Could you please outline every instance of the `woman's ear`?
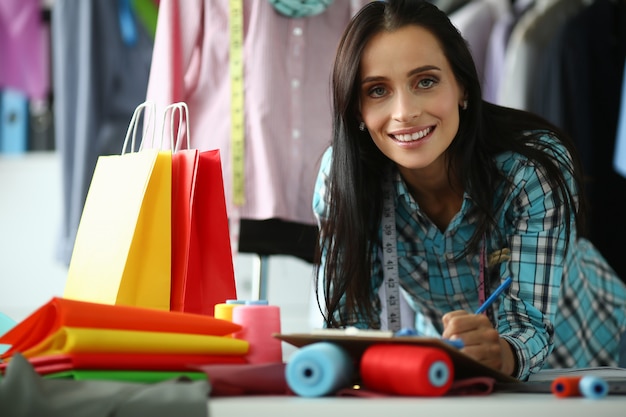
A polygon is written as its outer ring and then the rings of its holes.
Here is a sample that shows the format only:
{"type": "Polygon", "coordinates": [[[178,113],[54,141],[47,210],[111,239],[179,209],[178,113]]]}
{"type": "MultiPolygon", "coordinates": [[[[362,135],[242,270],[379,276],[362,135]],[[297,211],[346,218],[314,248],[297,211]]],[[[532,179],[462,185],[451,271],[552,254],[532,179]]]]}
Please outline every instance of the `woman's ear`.
{"type": "Polygon", "coordinates": [[[364,131],[366,127],[362,116],[359,108],[355,116],[358,123],[359,130],[364,131]]]}
{"type": "Polygon", "coordinates": [[[459,103],[459,107],[464,110],[466,110],[468,107],[468,97],[467,92],[464,92],[463,96],[460,102],[459,103]]]}

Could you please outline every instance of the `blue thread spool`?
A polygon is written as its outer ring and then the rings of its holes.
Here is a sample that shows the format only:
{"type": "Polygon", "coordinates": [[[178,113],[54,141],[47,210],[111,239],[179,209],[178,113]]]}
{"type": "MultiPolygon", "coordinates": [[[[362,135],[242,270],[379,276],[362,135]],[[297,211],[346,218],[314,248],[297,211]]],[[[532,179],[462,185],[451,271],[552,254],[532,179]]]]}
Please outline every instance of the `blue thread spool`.
{"type": "Polygon", "coordinates": [[[579,382],[579,388],[582,395],[587,398],[596,399],[602,398],[608,395],[609,388],[608,384],[604,379],[589,375],[583,377],[579,382]]]}
{"type": "Polygon", "coordinates": [[[351,358],[343,348],[328,342],[319,342],[304,347],[295,352],[288,361],[285,371],[287,383],[291,390],[301,397],[318,397],[328,395],[350,384],[353,376],[354,366],[351,358]]]}

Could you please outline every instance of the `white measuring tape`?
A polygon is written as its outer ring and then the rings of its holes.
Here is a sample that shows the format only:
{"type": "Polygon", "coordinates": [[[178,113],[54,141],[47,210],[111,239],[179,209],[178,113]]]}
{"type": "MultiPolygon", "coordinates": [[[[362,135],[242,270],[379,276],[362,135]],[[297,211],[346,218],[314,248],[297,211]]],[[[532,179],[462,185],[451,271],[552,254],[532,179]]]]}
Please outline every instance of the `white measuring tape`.
{"type": "Polygon", "coordinates": [[[383,273],[384,279],[387,314],[387,321],[388,329],[396,332],[401,329],[401,314],[400,285],[398,271],[396,229],[395,210],[392,175],[390,171],[383,183],[383,197],[384,201],[382,219],[382,231],[383,273]]]}
{"type": "Polygon", "coordinates": [[[230,37],[229,60],[229,65],[231,88],[231,157],[233,180],[233,201],[236,206],[242,206],[245,201],[245,190],[244,173],[245,161],[244,156],[245,122],[244,99],[244,74],[243,51],[243,0],[229,0],[229,33],[230,37]]]}

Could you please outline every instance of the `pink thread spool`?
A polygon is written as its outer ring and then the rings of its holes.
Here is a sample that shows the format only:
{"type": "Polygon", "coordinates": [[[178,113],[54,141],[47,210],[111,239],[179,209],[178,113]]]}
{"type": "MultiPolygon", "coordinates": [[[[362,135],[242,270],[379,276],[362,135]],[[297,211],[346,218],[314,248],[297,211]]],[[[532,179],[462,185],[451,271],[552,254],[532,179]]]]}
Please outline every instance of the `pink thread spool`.
{"type": "Polygon", "coordinates": [[[225,303],[216,304],[214,307],[214,317],[232,322],[232,310],[236,307],[243,305],[245,305],[245,301],[241,300],[226,300],[225,303]]]}
{"type": "Polygon", "coordinates": [[[241,305],[232,310],[232,321],[242,326],[242,330],[234,333],[234,337],[240,339],[248,341],[250,345],[246,358],[250,364],[271,363],[282,362],[282,342],[273,336],[274,333],[280,333],[281,329],[280,318],[280,310],[278,306],[273,306],[261,303],[258,304],[248,303],[245,305],[241,305]]]}

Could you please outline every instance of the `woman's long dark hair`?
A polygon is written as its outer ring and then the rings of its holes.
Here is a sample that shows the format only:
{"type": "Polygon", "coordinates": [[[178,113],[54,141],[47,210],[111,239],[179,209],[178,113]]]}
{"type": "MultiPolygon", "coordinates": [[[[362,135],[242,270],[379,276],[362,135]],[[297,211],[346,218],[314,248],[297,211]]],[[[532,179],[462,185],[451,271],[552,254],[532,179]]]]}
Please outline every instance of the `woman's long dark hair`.
{"type": "MultiPolygon", "coordinates": [[[[508,180],[496,167],[494,157],[507,150],[522,154],[546,170],[548,179],[565,209],[566,217],[576,221],[578,232],[582,234],[583,199],[572,194],[583,191],[579,166],[574,146],[563,132],[536,115],[495,105],[482,100],[480,84],[472,57],[466,42],[444,13],[426,1],[388,0],[369,3],[355,16],[346,29],[338,47],[332,77],[333,103],[333,155],[329,178],[326,217],[320,225],[320,244],[317,255],[318,262],[324,250],[325,265],[316,271],[317,282],[322,277],[325,304],[322,309],[329,327],[347,326],[356,315],[366,318],[372,326],[377,322],[371,278],[374,250],[379,244],[379,231],[382,208],[382,179],[386,170],[392,162],[380,152],[367,132],[359,130],[359,70],[362,53],[369,40],[377,33],[396,30],[407,25],[417,25],[430,31],[438,40],[458,82],[467,94],[468,108],[460,113],[459,129],[447,152],[449,175],[458,178],[475,205],[477,225],[466,251],[476,252],[483,234],[497,233],[494,206],[496,189],[508,180]],[[574,162],[570,172],[577,182],[578,190],[569,190],[563,171],[563,161],[559,161],[543,148],[527,145],[538,140],[538,135],[528,135],[528,131],[548,131],[567,148],[574,162]],[[340,309],[340,301],[346,304],[340,309]]],[[[565,225],[568,236],[571,224],[568,220],[565,225]]]]}

